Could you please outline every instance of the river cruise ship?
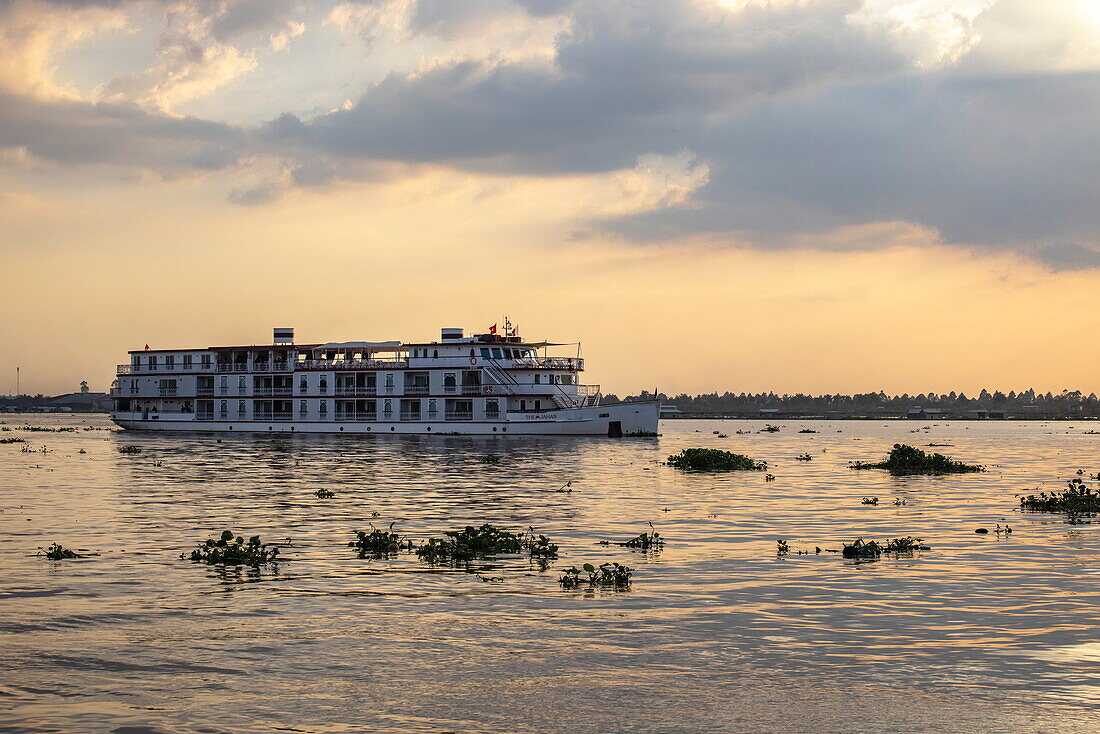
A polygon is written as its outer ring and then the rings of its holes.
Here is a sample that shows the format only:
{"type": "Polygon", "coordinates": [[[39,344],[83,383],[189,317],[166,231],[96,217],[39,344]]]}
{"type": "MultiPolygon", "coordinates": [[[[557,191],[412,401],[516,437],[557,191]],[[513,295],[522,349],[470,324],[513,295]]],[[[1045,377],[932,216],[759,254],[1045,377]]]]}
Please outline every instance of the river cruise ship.
{"type": "Polygon", "coordinates": [[[464,336],[463,329],[443,328],[439,341],[416,343],[365,341],[295,344],[293,329],[275,328],[273,344],[182,349],[145,349],[131,351],[129,364],[119,365],[111,391],[114,422],[126,429],[186,431],[275,431],[316,433],[451,434],[541,434],[618,436],[654,434],[658,429],[659,405],[656,401],[602,405],[599,386],[579,383],[585,365],[576,344],[577,356],[549,356],[550,348],[570,345],[523,341],[508,324],[501,335],[494,324],[489,333],[464,336]]]}

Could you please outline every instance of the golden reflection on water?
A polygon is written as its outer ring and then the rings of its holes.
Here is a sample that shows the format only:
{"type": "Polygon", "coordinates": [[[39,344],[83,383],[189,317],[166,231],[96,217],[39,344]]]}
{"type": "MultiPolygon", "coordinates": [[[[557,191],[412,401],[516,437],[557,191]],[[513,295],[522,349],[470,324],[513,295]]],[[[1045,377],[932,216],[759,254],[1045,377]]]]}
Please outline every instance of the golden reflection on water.
{"type": "Polygon", "coordinates": [[[1058,488],[1080,468],[1093,474],[1100,437],[1084,434],[1088,424],[784,421],[779,433],[759,433],[760,421],[676,421],[655,441],[528,437],[224,435],[109,432],[33,433],[17,430],[22,424],[107,428],[103,417],[6,416],[8,435],[24,437],[36,454],[0,444],[0,707],[0,726],[14,730],[261,731],[284,725],[298,731],[523,731],[878,730],[884,726],[946,730],[1090,729],[1098,687],[1095,613],[1100,549],[1096,526],[1017,512],[1017,492],[1058,488]],[[561,558],[545,571],[527,559],[499,558],[474,566],[487,582],[462,569],[427,566],[411,555],[361,560],[347,546],[355,529],[391,524],[418,539],[483,521],[545,533],[563,548],[561,558]],[[178,558],[198,541],[228,528],[290,543],[277,569],[245,572],[197,566],[178,558]],[[880,458],[894,442],[952,444],[937,450],[990,469],[976,476],[892,478],[880,471],[850,471],[848,462],[880,458]],[[760,473],[686,474],[660,464],[666,456],[688,446],[722,447],[769,461],[772,483],[760,473]],[[613,560],[636,569],[631,590],[562,591],[556,581],[560,568],[613,560]],[[912,557],[851,564],[830,551],[856,538],[922,536],[932,549],[912,557]],[[669,540],[662,552],[642,553],[598,541],[623,541],[651,527],[669,540]],[[57,564],[32,555],[54,541],[98,554],[57,564]],[[504,457],[498,466],[475,461],[490,451],[504,457]],[[793,555],[776,557],[776,539],[787,540],[793,555]],[[118,454],[124,444],[141,446],[141,454],[118,454]],[[1013,533],[973,533],[1000,524],[1013,533]],[[336,492],[331,500],[314,496],[319,487],[336,492]]]}

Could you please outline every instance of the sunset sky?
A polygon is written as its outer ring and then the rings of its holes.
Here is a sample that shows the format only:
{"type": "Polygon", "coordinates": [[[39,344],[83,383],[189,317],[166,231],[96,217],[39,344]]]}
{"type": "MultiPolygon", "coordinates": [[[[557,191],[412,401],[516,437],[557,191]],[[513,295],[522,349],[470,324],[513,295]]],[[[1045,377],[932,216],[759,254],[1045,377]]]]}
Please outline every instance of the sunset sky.
{"type": "Polygon", "coordinates": [[[889,392],[1100,389],[1100,3],[1095,0],[361,0],[353,3],[300,0],[0,0],[0,392],[13,391],[18,364],[24,393],[74,391],[82,378],[104,391],[128,349],[270,342],[272,326],[295,326],[299,341],[437,338],[442,325],[481,331],[508,313],[526,337],[582,341],[590,369],[585,379],[620,394],[656,386],[663,391],[889,392]]]}

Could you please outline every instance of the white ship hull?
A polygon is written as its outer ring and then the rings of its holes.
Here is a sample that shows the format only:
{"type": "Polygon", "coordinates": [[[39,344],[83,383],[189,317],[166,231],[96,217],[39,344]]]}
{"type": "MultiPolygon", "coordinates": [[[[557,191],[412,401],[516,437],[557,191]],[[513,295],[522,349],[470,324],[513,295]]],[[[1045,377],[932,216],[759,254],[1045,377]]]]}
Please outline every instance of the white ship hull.
{"type": "Polygon", "coordinates": [[[402,434],[525,435],[565,435],[622,436],[657,433],[660,405],[653,401],[542,412],[510,414],[506,419],[477,421],[407,421],[336,421],[285,420],[275,421],[251,420],[196,420],[190,416],[115,411],[111,419],[123,429],[164,431],[342,433],[395,435],[402,434]]]}

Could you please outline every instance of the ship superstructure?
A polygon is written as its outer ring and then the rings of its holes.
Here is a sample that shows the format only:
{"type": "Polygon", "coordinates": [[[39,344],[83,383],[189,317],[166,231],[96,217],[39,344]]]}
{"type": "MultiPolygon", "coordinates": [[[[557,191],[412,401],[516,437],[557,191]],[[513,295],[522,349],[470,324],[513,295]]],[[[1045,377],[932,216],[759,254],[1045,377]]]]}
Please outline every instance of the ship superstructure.
{"type": "Polygon", "coordinates": [[[602,405],[599,386],[579,383],[584,364],[578,344],[576,356],[551,356],[548,350],[570,345],[524,341],[508,323],[500,335],[495,325],[488,332],[467,337],[459,328],[442,328],[439,342],[362,341],[295,344],[293,329],[276,327],[272,344],[191,349],[143,349],[130,351],[130,364],[119,365],[111,392],[114,402],[113,421],[127,429],[210,431],[291,431],[310,432],[630,435],[657,432],[659,407],[655,402],[602,405]]]}

